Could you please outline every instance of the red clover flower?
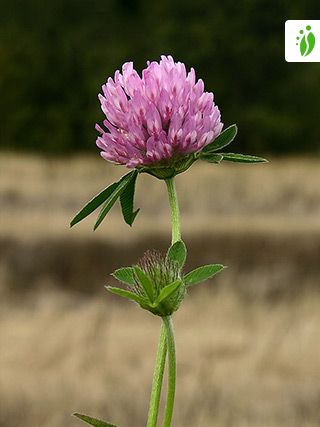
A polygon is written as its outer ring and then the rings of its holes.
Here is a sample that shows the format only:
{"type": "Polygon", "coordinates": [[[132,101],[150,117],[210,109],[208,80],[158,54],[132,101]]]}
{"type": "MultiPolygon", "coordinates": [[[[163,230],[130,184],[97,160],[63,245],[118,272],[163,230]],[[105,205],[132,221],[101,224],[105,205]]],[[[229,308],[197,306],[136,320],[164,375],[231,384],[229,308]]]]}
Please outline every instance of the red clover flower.
{"type": "Polygon", "coordinates": [[[162,56],[160,62],[148,62],[140,77],[134,68],[132,62],[125,63],[122,68],[122,74],[117,70],[112,80],[111,76],[102,87],[103,95],[99,95],[102,109],[106,117],[103,123],[105,129],[96,124],[96,128],[101,134],[97,139],[97,145],[101,150],[101,156],[106,160],[132,168],[157,164],[172,164],[173,160],[180,158],[188,154],[200,151],[220,134],[223,126],[221,122],[220,112],[214,101],[213,93],[204,91],[204,83],[202,79],[196,80],[195,72],[193,68],[187,73],[185,65],[180,62],[175,62],[171,56],[162,56]]]}

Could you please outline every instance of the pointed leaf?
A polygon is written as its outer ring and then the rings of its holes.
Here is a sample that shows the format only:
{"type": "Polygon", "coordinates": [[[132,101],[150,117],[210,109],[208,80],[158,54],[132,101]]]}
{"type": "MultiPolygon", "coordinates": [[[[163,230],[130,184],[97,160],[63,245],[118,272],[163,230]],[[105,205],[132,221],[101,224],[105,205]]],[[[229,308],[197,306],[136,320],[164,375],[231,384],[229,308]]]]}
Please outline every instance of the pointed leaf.
{"type": "Polygon", "coordinates": [[[108,423],[101,420],[84,415],[78,413],[74,413],[73,415],[85,422],[95,427],[118,427],[113,424],[108,423]]]}
{"type": "Polygon", "coordinates": [[[304,35],[301,40],[300,45],[300,50],[301,56],[305,56],[305,54],[307,50],[307,44],[305,35],[304,35]]]}
{"type": "Polygon", "coordinates": [[[236,162],[245,163],[265,163],[269,161],[265,159],[260,157],[249,155],[240,154],[232,153],[221,153],[222,156],[224,161],[236,162]]]}
{"type": "Polygon", "coordinates": [[[111,275],[121,282],[131,286],[135,284],[134,269],[133,267],[125,267],[115,270],[111,275]]]}
{"type": "Polygon", "coordinates": [[[104,287],[110,292],[122,297],[129,299],[138,303],[139,304],[145,304],[146,302],[144,298],[134,293],[120,288],[108,286],[104,287]]]}
{"type": "Polygon", "coordinates": [[[220,264],[210,264],[212,265],[207,265],[199,267],[192,271],[186,274],[183,279],[187,287],[201,282],[206,280],[212,277],[226,267],[220,264]]]}
{"type": "Polygon", "coordinates": [[[135,218],[139,211],[139,209],[138,208],[135,212],[133,209],[134,205],[134,196],[137,174],[135,174],[130,181],[121,194],[120,199],[121,206],[123,217],[126,223],[131,226],[134,222],[135,218]]]}
{"type": "Polygon", "coordinates": [[[207,162],[211,163],[215,163],[218,164],[223,160],[223,156],[219,154],[207,153],[200,154],[200,159],[207,162]]]}
{"type": "Polygon", "coordinates": [[[186,258],[187,252],[186,247],[183,241],[179,240],[180,241],[175,242],[169,249],[167,253],[167,259],[177,262],[180,268],[184,266],[186,258]]]}
{"type": "Polygon", "coordinates": [[[179,278],[178,280],[168,285],[162,289],[158,297],[153,305],[156,306],[162,302],[164,300],[170,296],[181,286],[182,282],[179,278]]]}
{"type": "Polygon", "coordinates": [[[140,284],[143,288],[151,303],[154,299],[153,290],[153,285],[149,277],[142,271],[140,267],[136,266],[134,269],[136,277],[140,284]]]}
{"type": "Polygon", "coordinates": [[[123,177],[119,180],[115,189],[114,190],[107,199],[98,216],[98,218],[94,226],[94,230],[96,230],[119,197],[131,180],[137,173],[138,172],[134,170],[123,177]]]}
{"type": "Polygon", "coordinates": [[[212,152],[216,151],[225,147],[231,143],[234,139],[237,134],[238,128],[237,130],[237,125],[233,124],[220,133],[220,135],[212,142],[203,148],[202,153],[212,152]]]}
{"type": "Polygon", "coordinates": [[[308,44],[309,46],[307,51],[304,56],[305,56],[309,55],[312,51],[315,45],[316,40],[314,34],[311,32],[310,32],[307,37],[308,44]]]}
{"type": "Polygon", "coordinates": [[[112,194],[116,187],[117,187],[118,183],[113,183],[97,195],[82,208],[76,215],[72,220],[70,224],[71,228],[73,226],[82,220],[89,215],[95,210],[112,194]]]}

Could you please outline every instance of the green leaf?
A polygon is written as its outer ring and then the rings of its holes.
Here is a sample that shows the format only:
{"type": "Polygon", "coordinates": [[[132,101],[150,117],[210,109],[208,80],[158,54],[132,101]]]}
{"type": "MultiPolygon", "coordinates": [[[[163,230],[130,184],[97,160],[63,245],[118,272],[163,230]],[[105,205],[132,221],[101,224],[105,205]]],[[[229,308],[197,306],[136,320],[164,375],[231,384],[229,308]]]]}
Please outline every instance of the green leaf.
{"type": "Polygon", "coordinates": [[[223,160],[223,156],[219,154],[207,153],[200,153],[200,157],[199,158],[204,161],[211,163],[215,163],[218,164],[223,160]]]}
{"type": "Polygon", "coordinates": [[[95,427],[118,427],[113,424],[108,423],[101,420],[84,415],[78,413],[74,413],[73,415],[78,418],[87,423],[95,427]]]}
{"type": "Polygon", "coordinates": [[[143,288],[151,303],[154,299],[153,290],[153,285],[149,277],[142,271],[140,267],[136,266],[134,269],[136,277],[140,284],[143,288]]]}
{"type": "Polygon", "coordinates": [[[222,132],[220,134],[215,140],[203,148],[202,152],[204,153],[213,152],[223,148],[230,144],[234,139],[237,134],[238,129],[236,125],[234,124],[227,128],[222,132]]]}
{"type": "Polygon", "coordinates": [[[210,264],[212,265],[207,265],[199,267],[185,275],[183,280],[184,280],[186,286],[190,286],[199,283],[208,279],[212,277],[226,267],[220,264],[210,264]]]}
{"type": "Polygon", "coordinates": [[[132,267],[125,267],[115,270],[111,275],[121,282],[131,286],[135,284],[134,272],[134,268],[132,267]]]}
{"type": "Polygon", "coordinates": [[[166,255],[167,259],[177,262],[180,268],[184,266],[186,258],[187,252],[186,246],[182,240],[178,240],[180,241],[175,242],[169,249],[166,255]]]}
{"type": "Polygon", "coordinates": [[[314,35],[311,31],[308,35],[303,35],[300,44],[300,50],[301,56],[305,57],[311,53],[315,45],[316,40],[314,35]]]}
{"type": "Polygon", "coordinates": [[[94,226],[94,230],[96,230],[119,197],[131,180],[132,179],[136,176],[137,172],[137,171],[134,170],[123,177],[118,181],[117,185],[112,193],[110,194],[100,212],[98,216],[98,218],[94,226]]]}
{"type": "Polygon", "coordinates": [[[305,34],[302,38],[301,42],[300,43],[300,50],[301,56],[304,56],[305,52],[306,54],[307,48],[307,44],[305,34]]]}
{"type": "Polygon", "coordinates": [[[265,159],[260,157],[248,155],[232,153],[221,153],[222,156],[224,161],[236,162],[245,163],[264,163],[269,161],[265,159]]]}
{"type": "Polygon", "coordinates": [[[178,280],[166,286],[161,290],[159,295],[153,305],[156,307],[159,304],[164,300],[170,296],[181,286],[182,282],[179,278],[178,280]]]}
{"type": "Polygon", "coordinates": [[[140,209],[138,209],[135,211],[133,210],[134,204],[134,196],[137,174],[133,176],[133,177],[123,191],[120,196],[120,200],[123,217],[125,221],[128,225],[132,226],[133,223],[140,209]]]}
{"type": "Polygon", "coordinates": [[[310,32],[307,37],[308,44],[309,46],[307,51],[304,56],[305,56],[309,55],[312,51],[315,45],[315,41],[316,42],[314,34],[311,32],[310,32]]]}
{"type": "Polygon", "coordinates": [[[117,187],[118,183],[113,183],[97,195],[82,208],[76,215],[72,220],[70,224],[71,228],[73,226],[82,220],[89,215],[95,210],[112,194],[116,187],[117,187]]]}
{"type": "Polygon", "coordinates": [[[134,293],[120,288],[108,286],[104,287],[110,292],[122,297],[129,299],[138,303],[139,304],[145,304],[146,302],[146,300],[142,297],[141,296],[134,293]]]}

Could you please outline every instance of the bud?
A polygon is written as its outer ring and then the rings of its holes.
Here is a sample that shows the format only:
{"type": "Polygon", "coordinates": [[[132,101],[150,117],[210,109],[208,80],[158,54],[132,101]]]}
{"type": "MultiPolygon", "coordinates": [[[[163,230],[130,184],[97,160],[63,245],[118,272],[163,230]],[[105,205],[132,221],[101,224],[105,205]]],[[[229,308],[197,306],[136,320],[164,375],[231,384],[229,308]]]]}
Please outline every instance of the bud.
{"type": "MultiPolygon", "coordinates": [[[[144,254],[143,258],[139,261],[138,266],[144,274],[149,280],[152,285],[153,300],[153,304],[144,306],[142,307],[156,315],[163,316],[168,316],[178,309],[185,295],[185,287],[181,278],[181,269],[178,263],[175,261],[163,256],[161,252],[154,250],[149,250],[144,254]]],[[[135,278],[136,282],[133,289],[137,294],[142,295],[146,293],[141,279],[137,274],[135,278]]]]}
{"type": "Polygon", "coordinates": [[[119,281],[127,285],[127,289],[107,286],[107,290],[115,294],[133,301],[137,303],[144,309],[149,311],[154,314],[162,317],[169,316],[179,308],[188,288],[211,278],[225,268],[222,264],[210,264],[201,266],[185,274],[182,272],[186,259],[187,252],[184,242],[178,239],[168,250],[166,256],[155,250],[147,251],[137,265],[130,267],[124,267],[117,270],[112,274],[119,281]]]}
{"type": "Polygon", "coordinates": [[[127,290],[108,286],[107,289],[111,292],[123,297],[130,299],[138,303],[144,309],[158,316],[168,316],[178,309],[186,293],[184,283],[181,276],[182,267],[178,261],[167,256],[163,256],[159,251],[154,250],[147,251],[137,265],[132,267],[125,267],[117,270],[112,274],[116,279],[127,285],[127,290]]]}

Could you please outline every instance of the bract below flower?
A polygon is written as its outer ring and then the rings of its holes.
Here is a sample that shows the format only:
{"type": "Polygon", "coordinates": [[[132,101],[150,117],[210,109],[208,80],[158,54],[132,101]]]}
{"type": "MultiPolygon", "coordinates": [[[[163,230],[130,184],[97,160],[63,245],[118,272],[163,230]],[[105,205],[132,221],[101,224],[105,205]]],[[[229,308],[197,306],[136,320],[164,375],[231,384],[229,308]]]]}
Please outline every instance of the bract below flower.
{"type": "Polygon", "coordinates": [[[100,134],[96,141],[97,145],[101,150],[101,156],[106,160],[132,168],[140,168],[157,176],[159,167],[160,177],[167,178],[183,171],[189,167],[194,161],[192,154],[200,151],[220,134],[223,126],[220,117],[220,112],[214,101],[213,93],[204,91],[204,82],[200,79],[196,81],[195,72],[193,68],[187,73],[185,65],[180,62],[175,62],[171,56],[162,56],[160,62],[148,62],[147,67],[142,72],[142,77],[134,70],[132,62],[125,63],[122,68],[122,73],[116,71],[113,79],[109,78],[102,88],[103,94],[99,95],[102,109],[106,117],[102,126],[95,125],[100,134]]]}

